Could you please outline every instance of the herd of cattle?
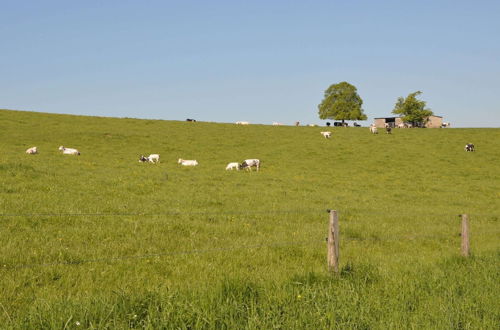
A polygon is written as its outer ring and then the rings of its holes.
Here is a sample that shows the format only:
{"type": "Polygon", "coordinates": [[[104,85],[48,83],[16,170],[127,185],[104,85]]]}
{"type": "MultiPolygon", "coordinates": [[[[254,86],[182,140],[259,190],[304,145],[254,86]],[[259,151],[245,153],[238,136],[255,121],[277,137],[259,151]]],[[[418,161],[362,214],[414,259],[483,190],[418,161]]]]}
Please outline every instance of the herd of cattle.
{"type": "MultiPolygon", "coordinates": [[[[241,163],[235,162],[231,162],[226,166],[226,170],[230,170],[237,169],[235,170],[245,169],[251,171],[255,167],[257,171],[260,169],[260,159],[246,159],[241,163]]],[[[151,154],[148,156],[141,155],[139,158],[139,162],[160,163],[160,154],[151,154]]],[[[60,146],[59,149],[63,154],[74,155],[80,155],[80,153],[77,149],[71,148],[67,148],[63,146],[60,146]]],[[[197,166],[199,161],[195,160],[187,160],[179,158],[177,163],[183,166],[197,166]]],[[[38,148],[36,146],[26,149],[26,154],[32,154],[30,155],[38,154],[38,148]]]]}
{"type": "MultiPolygon", "coordinates": [[[[245,169],[251,171],[254,166],[258,172],[260,168],[260,159],[247,159],[242,162],[231,162],[226,165],[226,170],[230,170],[237,169],[235,170],[245,169]]],[[[148,156],[141,155],[139,158],[139,162],[160,163],[160,154],[151,154],[148,156]]],[[[61,146],[58,148],[63,154],[74,155],[80,155],[80,153],[77,149],[61,146]]],[[[183,166],[197,166],[199,161],[193,160],[186,160],[179,158],[177,163],[183,166]]],[[[463,149],[467,152],[474,152],[475,148],[474,144],[468,142],[463,149]]],[[[332,131],[321,131],[320,134],[325,138],[329,139],[332,135],[332,131]]],[[[26,154],[37,154],[38,150],[36,146],[26,150],[26,154]]],[[[378,134],[378,128],[373,124],[368,128],[372,134],[378,134]]],[[[385,129],[387,134],[391,134],[392,128],[386,123],[385,129]]],[[[248,125],[248,122],[238,122],[235,124],[244,125],[248,125]]],[[[279,123],[273,123],[273,125],[283,125],[279,123]]],[[[187,119],[194,122],[197,120],[191,119],[187,119]]]]}

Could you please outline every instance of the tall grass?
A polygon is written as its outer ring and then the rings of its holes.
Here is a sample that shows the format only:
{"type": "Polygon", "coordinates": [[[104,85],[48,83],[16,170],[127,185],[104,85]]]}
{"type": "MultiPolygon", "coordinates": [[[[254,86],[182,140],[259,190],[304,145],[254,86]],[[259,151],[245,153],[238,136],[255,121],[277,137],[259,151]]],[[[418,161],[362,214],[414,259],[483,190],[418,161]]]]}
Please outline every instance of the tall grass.
{"type": "Polygon", "coordinates": [[[320,135],[321,128],[220,124],[70,116],[1,110],[0,115],[0,277],[0,325],[5,328],[122,328],[126,327],[171,328],[497,328],[500,323],[499,284],[499,191],[500,129],[401,129],[388,134],[370,135],[367,128],[332,128],[333,136],[327,140],[320,135]],[[341,273],[335,277],[326,273],[327,208],[339,209],[341,234],[341,273]],[[464,259],[460,257],[459,213],[470,214],[472,258],[464,259]],[[260,172],[224,171],[226,163],[259,157],[263,166],[260,172]],[[139,154],[160,153],[161,164],[139,164],[139,154]],[[61,145],[80,149],[80,157],[63,155],[56,149],[61,145]],[[178,158],[197,159],[200,166],[186,169],[176,163],[178,158]],[[476,153],[464,153],[463,146],[470,141],[476,145],[476,153]],[[41,150],[39,155],[26,155],[23,150],[36,145],[41,150]]]}

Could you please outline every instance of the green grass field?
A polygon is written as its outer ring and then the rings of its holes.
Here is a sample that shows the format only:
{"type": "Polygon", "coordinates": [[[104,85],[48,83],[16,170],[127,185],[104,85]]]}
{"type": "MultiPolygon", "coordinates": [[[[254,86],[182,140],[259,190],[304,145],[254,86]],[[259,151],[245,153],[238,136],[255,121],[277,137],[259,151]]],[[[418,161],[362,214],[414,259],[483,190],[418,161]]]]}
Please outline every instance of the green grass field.
{"type": "Polygon", "coordinates": [[[0,110],[0,328],[147,328],[314,329],[325,328],[390,329],[412,328],[493,329],[500,328],[500,129],[395,129],[392,134],[371,135],[367,128],[330,128],[333,136],[327,140],[318,133],[326,128],[229,124],[87,117],[0,110]],[[326,243],[328,216],[326,209],[338,209],[340,222],[340,273],[333,276],[326,271],[326,243]],[[460,213],[469,214],[472,257],[460,258],[460,213]],[[257,157],[263,162],[260,172],[224,171],[226,163],[257,157]],[[139,154],[160,153],[160,164],[138,163],[139,154]],[[177,164],[177,158],[196,159],[200,166],[188,169],[177,164]],[[59,145],[80,149],[81,156],[61,155],[59,145]],[[471,141],[476,147],[476,153],[466,153],[462,148],[471,141]],[[26,148],[38,146],[39,155],[26,155],[26,148]]]}

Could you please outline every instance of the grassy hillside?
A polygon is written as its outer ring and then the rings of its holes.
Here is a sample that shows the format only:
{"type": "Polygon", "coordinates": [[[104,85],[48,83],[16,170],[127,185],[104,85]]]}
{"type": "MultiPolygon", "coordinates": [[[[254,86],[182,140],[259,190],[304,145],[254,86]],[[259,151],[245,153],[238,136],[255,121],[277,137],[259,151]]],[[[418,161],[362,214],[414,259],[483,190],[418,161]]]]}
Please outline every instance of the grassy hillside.
{"type": "Polygon", "coordinates": [[[334,136],[327,140],[318,133],[325,128],[221,124],[70,116],[0,110],[0,326],[5,328],[122,327],[213,328],[497,328],[500,321],[499,284],[500,129],[395,129],[392,134],[371,135],[366,128],[330,128],[334,136]],[[341,275],[332,277],[326,271],[327,208],[339,210],[341,237],[341,275]],[[470,214],[472,258],[460,259],[460,212],[470,214]],[[259,157],[263,166],[260,172],[224,171],[226,163],[259,157]],[[161,164],[144,164],[137,162],[140,154],[160,153],[161,164]],[[186,169],[177,164],[177,158],[197,159],[200,166],[186,169]],[[81,156],[61,155],[58,146],[79,148],[81,156]],[[467,142],[475,143],[476,153],[467,153],[462,150],[467,142]],[[28,155],[23,152],[30,146],[38,146],[39,155],[28,155]]]}

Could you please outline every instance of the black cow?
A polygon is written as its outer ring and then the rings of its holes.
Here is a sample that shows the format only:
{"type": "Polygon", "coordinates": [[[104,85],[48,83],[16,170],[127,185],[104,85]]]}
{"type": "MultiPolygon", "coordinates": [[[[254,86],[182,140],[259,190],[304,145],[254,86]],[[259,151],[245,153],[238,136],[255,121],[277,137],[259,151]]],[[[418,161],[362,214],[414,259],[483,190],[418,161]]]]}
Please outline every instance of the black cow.
{"type": "Polygon", "coordinates": [[[197,122],[195,121],[197,120],[193,119],[188,118],[187,120],[186,118],[186,121],[191,122],[197,122]]]}

